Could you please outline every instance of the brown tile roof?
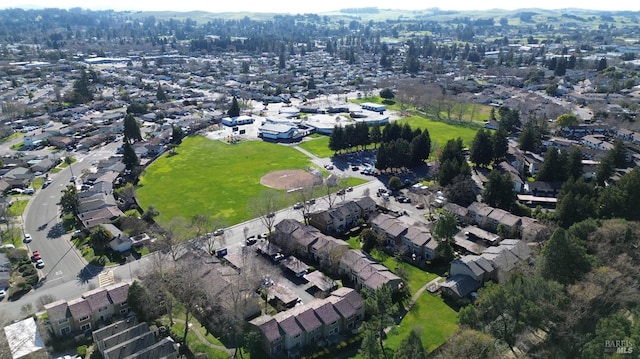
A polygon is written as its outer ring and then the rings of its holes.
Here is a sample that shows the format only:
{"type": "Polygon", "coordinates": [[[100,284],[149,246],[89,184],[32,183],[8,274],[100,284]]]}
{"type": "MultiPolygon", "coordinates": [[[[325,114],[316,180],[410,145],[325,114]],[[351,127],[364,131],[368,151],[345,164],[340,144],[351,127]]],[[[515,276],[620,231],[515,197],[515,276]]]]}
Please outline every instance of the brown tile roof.
{"type": "Polygon", "coordinates": [[[303,329],[308,333],[309,333],[318,328],[321,327],[322,324],[319,319],[315,314],[314,310],[310,308],[305,308],[307,309],[295,316],[295,317],[298,322],[303,329]]]}
{"type": "Polygon", "coordinates": [[[336,321],[338,321],[340,318],[339,314],[336,311],[331,303],[325,302],[319,302],[320,305],[314,307],[314,310],[319,319],[326,325],[329,325],[336,321]]]}
{"type": "Polygon", "coordinates": [[[283,320],[278,323],[281,329],[290,337],[294,337],[302,333],[303,332],[302,330],[293,316],[290,316],[283,319],[283,320]]]}
{"type": "Polygon", "coordinates": [[[50,322],[56,322],[67,318],[71,315],[69,311],[67,302],[63,300],[60,300],[55,302],[47,304],[44,307],[47,311],[50,322]]]}
{"type": "Polygon", "coordinates": [[[263,333],[269,342],[272,342],[280,338],[281,338],[282,335],[281,335],[278,323],[275,319],[272,318],[272,319],[265,322],[260,325],[259,324],[259,328],[263,333]]]}
{"type": "Polygon", "coordinates": [[[71,314],[74,319],[79,319],[88,316],[90,316],[92,312],[88,302],[83,298],[77,298],[68,302],[68,308],[71,314]]]}
{"type": "Polygon", "coordinates": [[[120,304],[126,302],[129,288],[129,283],[124,282],[105,287],[110,299],[113,304],[120,304]]]}
{"type": "Polygon", "coordinates": [[[104,288],[100,288],[87,292],[82,295],[88,304],[92,312],[96,312],[100,308],[106,307],[110,305],[110,301],[107,292],[104,288]]]}

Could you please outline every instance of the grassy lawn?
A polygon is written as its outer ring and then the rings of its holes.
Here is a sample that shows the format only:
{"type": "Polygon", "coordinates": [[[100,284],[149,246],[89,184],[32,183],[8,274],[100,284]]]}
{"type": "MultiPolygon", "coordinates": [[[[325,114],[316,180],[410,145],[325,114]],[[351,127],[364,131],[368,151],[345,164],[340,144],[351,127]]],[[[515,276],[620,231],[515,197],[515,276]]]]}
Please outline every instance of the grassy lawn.
{"type": "Polygon", "coordinates": [[[21,137],[24,134],[20,132],[15,132],[10,135],[1,139],[0,138],[0,143],[4,143],[11,140],[21,137]]]}
{"type": "MultiPolygon", "coordinates": [[[[201,353],[206,355],[207,358],[218,359],[225,359],[229,357],[229,354],[222,350],[211,348],[200,341],[200,339],[193,333],[194,327],[200,327],[199,324],[193,324],[189,331],[187,335],[187,344],[190,350],[195,354],[201,353]]],[[[171,329],[175,336],[181,339],[184,333],[185,324],[176,322],[171,329]]],[[[208,342],[209,338],[210,334],[207,338],[208,342]]]]}
{"type": "Polygon", "coordinates": [[[299,144],[299,148],[300,147],[308,151],[321,158],[328,158],[334,156],[334,151],[330,150],[328,146],[329,144],[329,136],[321,135],[320,137],[316,137],[309,140],[303,142],[299,144]]]}
{"type": "Polygon", "coordinates": [[[386,342],[386,346],[393,349],[397,349],[404,338],[407,337],[412,329],[417,329],[425,348],[429,353],[445,342],[449,337],[455,333],[458,327],[458,322],[457,313],[450,307],[438,296],[425,291],[421,295],[418,300],[402,320],[400,325],[392,329],[387,338],[386,342]]]}
{"type": "Polygon", "coordinates": [[[11,204],[8,210],[8,215],[11,216],[18,217],[22,215],[29,201],[28,199],[23,199],[25,200],[17,200],[11,203],[11,204]]]}
{"type": "Polygon", "coordinates": [[[18,248],[23,247],[23,234],[21,228],[14,227],[12,228],[7,228],[1,232],[1,242],[4,246],[4,244],[11,244],[18,248]]]}
{"type": "Polygon", "coordinates": [[[41,189],[44,182],[44,178],[42,177],[36,177],[32,182],[31,187],[33,187],[35,189],[41,189]]]}
{"type": "Polygon", "coordinates": [[[86,261],[94,265],[101,266],[108,266],[122,264],[125,260],[119,252],[112,251],[111,249],[104,249],[94,248],[91,244],[89,236],[84,239],[75,237],[72,241],[76,248],[78,248],[86,261]]]}
{"type": "MultiPolygon", "coordinates": [[[[166,154],[149,166],[141,178],[137,192],[139,202],[145,210],[150,204],[160,211],[159,222],[166,223],[173,218],[180,216],[187,219],[199,214],[220,218],[230,225],[242,222],[255,216],[249,208],[251,201],[267,188],[260,183],[260,178],[267,173],[278,170],[307,168],[311,163],[308,157],[293,148],[260,141],[249,141],[231,145],[197,136],[186,138],[177,150],[177,154],[172,156],[166,154]]],[[[349,178],[345,182],[345,186],[354,186],[365,182],[359,179],[349,178]]],[[[295,198],[284,196],[287,206],[296,202],[295,198]]]]}
{"type": "Polygon", "coordinates": [[[431,140],[441,146],[443,146],[450,139],[461,137],[464,143],[469,146],[472,142],[477,130],[473,128],[453,125],[425,118],[421,116],[411,116],[397,121],[401,124],[408,123],[414,128],[428,129],[431,140]]]}
{"type": "Polygon", "coordinates": [[[424,271],[407,263],[403,262],[398,263],[398,261],[392,256],[377,250],[373,250],[371,254],[373,258],[374,258],[380,262],[386,267],[396,274],[399,270],[403,270],[406,274],[406,280],[410,287],[412,295],[415,294],[418,289],[438,276],[437,274],[424,271]]]}

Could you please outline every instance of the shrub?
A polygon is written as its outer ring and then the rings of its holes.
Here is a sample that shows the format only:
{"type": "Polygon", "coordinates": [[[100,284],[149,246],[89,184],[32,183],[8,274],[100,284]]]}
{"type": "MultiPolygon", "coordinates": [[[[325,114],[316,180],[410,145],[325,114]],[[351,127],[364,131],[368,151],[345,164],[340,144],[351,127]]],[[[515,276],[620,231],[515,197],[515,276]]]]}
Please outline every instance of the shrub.
{"type": "Polygon", "coordinates": [[[36,268],[31,265],[30,265],[22,271],[22,276],[25,277],[33,275],[37,273],[36,268]]]}
{"type": "Polygon", "coordinates": [[[82,345],[78,347],[77,348],[77,354],[82,358],[84,358],[86,355],[87,351],[87,347],[86,345],[82,345]]]}
{"type": "Polygon", "coordinates": [[[38,282],[39,281],[39,277],[37,273],[35,273],[35,274],[24,277],[27,284],[31,286],[35,286],[38,282]]]}
{"type": "Polygon", "coordinates": [[[18,271],[21,273],[23,273],[28,270],[31,269],[35,268],[29,263],[30,264],[22,264],[18,267],[18,271]]]}

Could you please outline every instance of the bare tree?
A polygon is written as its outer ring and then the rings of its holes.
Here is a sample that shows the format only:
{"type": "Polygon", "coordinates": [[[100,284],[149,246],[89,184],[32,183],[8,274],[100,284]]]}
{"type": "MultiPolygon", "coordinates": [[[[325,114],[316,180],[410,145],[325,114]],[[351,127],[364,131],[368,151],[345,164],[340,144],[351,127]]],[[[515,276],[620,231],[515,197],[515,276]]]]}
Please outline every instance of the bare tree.
{"type": "Polygon", "coordinates": [[[169,253],[174,262],[177,260],[180,255],[180,245],[186,238],[186,234],[188,226],[187,222],[181,217],[177,217],[170,221],[166,228],[159,233],[158,234],[160,240],[155,242],[158,249],[164,253],[169,253]]]}
{"type": "Polygon", "coordinates": [[[211,221],[209,217],[203,214],[195,214],[191,219],[191,224],[196,231],[196,237],[200,237],[204,232],[205,230],[209,228],[210,224],[211,221]]]}
{"type": "Polygon", "coordinates": [[[318,187],[316,185],[306,186],[301,183],[296,186],[301,189],[294,192],[294,197],[301,206],[299,209],[301,212],[305,223],[308,224],[309,214],[315,209],[316,203],[314,197],[315,192],[318,187]]]}
{"type": "Polygon", "coordinates": [[[276,221],[276,211],[282,208],[283,200],[282,194],[274,190],[269,189],[260,193],[260,195],[250,200],[250,206],[249,210],[257,217],[259,217],[261,222],[267,229],[269,236],[271,234],[276,221]]]}
{"type": "Polygon", "coordinates": [[[325,180],[323,186],[324,191],[326,194],[324,198],[330,208],[333,208],[337,200],[338,196],[336,189],[341,188],[343,182],[341,178],[336,176],[330,175],[325,180]]]}

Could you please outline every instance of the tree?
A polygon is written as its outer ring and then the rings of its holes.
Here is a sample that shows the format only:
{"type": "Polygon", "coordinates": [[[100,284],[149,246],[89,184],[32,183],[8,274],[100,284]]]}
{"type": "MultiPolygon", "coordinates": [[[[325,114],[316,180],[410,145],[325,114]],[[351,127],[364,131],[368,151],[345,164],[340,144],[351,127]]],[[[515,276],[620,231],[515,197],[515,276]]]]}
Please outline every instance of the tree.
{"type": "Polygon", "coordinates": [[[156,98],[158,101],[163,103],[168,101],[168,98],[161,84],[159,82],[157,87],[156,94],[156,98]]]}
{"type": "Polygon", "coordinates": [[[132,114],[126,114],[124,121],[124,128],[123,133],[124,131],[125,142],[134,142],[142,140],[140,129],[137,122],[132,114]]]}
{"type": "Polygon", "coordinates": [[[419,134],[419,135],[414,137],[410,142],[410,154],[411,158],[410,163],[415,166],[423,164],[424,161],[429,158],[430,153],[431,149],[431,142],[430,135],[427,129],[426,129],[419,134]]]}
{"type": "Polygon", "coordinates": [[[463,329],[452,336],[440,347],[438,349],[437,359],[466,358],[486,359],[494,357],[494,352],[496,351],[495,344],[496,339],[487,334],[471,329],[463,329]]]}
{"type": "Polygon", "coordinates": [[[608,65],[607,66],[607,61],[606,57],[602,57],[604,58],[600,58],[597,64],[597,69],[595,69],[599,72],[603,71],[603,70],[607,69],[608,65]]]}
{"type": "Polygon", "coordinates": [[[564,168],[565,163],[560,160],[559,152],[556,147],[552,146],[547,151],[536,178],[539,181],[563,181],[566,177],[567,172],[564,168]]]}
{"type": "Polygon", "coordinates": [[[63,191],[62,196],[60,201],[61,209],[62,214],[70,214],[77,215],[78,213],[79,199],[77,190],[75,185],[68,185],[63,191]]]}
{"type": "Polygon", "coordinates": [[[559,225],[564,228],[568,228],[573,224],[595,216],[596,214],[596,197],[594,191],[594,187],[590,184],[585,182],[584,178],[580,177],[577,181],[571,178],[564,183],[558,196],[558,202],[555,213],[559,225]]]}
{"type": "Polygon", "coordinates": [[[384,345],[385,329],[389,326],[394,324],[394,318],[397,313],[397,305],[392,302],[392,293],[390,288],[386,285],[381,285],[374,293],[368,292],[365,301],[365,308],[370,317],[366,324],[368,330],[371,330],[377,339],[380,347],[383,359],[387,357],[384,345]]]}
{"type": "Polygon", "coordinates": [[[361,346],[359,350],[359,354],[364,358],[369,359],[381,359],[383,354],[377,339],[376,333],[371,329],[365,329],[364,332],[362,341],[361,346]]]}
{"type": "Polygon", "coordinates": [[[146,211],[144,211],[142,215],[142,219],[150,223],[153,222],[154,218],[160,215],[160,213],[154,206],[150,205],[149,205],[146,211]]]}
{"type": "Polygon", "coordinates": [[[426,351],[418,333],[413,329],[406,338],[401,341],[400,345],[394,354],[394,359],[426,359],[427,355],[426,351]]]}
{"type": "Polygon", "coordinates": [[[491,137],[491,134],[483,129],[477,131],[471,146],[470,155],[470,161],[481,167],[485,167],[491,163],[493,159],[493,145],[491,137]]]}
{"type": "Polygon", "coordinates": [[[71,166],[73,163],[74,162],[72,157],[70,156],[65,156],[64,161],[65,164],[69,167],[71,174],[72,177],[74,177],[72,168],[71,166]]]}
{"type": "Polygon", "coordinates": [[[569,155],[569,158],[566,167],[567,174],[566,178],[573,178],[575,181],[583,176],[583,170],[582,157],[583,159],[582,151],[578,148],[574,148],[569,155]]]}
{"type": "Polygon", "coordinates": [[[139,160],[132,145],[128,142],[125,142],[123,146],[123,162],[128,170],[133,171],[139,164],[139,160]]]}
{"type": "Polygon", "coordinates": [[[236,97],[235,96],[232,98],[232,102],[231,106],[227,112],[227,115],[232,118],[237,117],[240,115],[240,108],[236,97]]]}
{"type": "Polygon", "coordinates": [[[612,159],[613,166],[616,168],[627,168],[628,164],[627,157],[627,148],[622,140],[619,139],[614,142],[614,147],[608,154],[612,159]]]}
{"type": "Polygon", "coordinates": [[[630,172],[625,174],[613,185],[606,187],[599,197],[599,206],[600,216],[607,218],[624,218],[631,221],[635,221],[640,220],[640,188],[640,169],[637,167],[630,172]]]}
{"type": "Polygon", "coordinates": [[[362,248],[361,248],[363,252],[369,252],[373,249],[380,245],[380,239],[376,232],[369,228],[365,228],[360,234],[360,241],[362,244],[362,248]]]}
{"type": "Polygon", "coordinates": [[[534,152],[538,150],[540,140],[539,137],[539,133],[535,127],[529,121],[524,127],[518,138],[518,142],[521,150],[526,151],[534,152]]]}
{"type": "Polygon", "coordinates": [[[400,178],[396,176],[391,176],[388,183],[388,187],[393,191],[396,191],[402,188],[402,182],[400,178]]]}
{"type": "Polygon", "coordinates": [[[492,170],[489,174],[488,182],[483,193],[483,201],[490,206],[503,209],[509,211],[515,205],[516,195],[511,177],[508,173],[502,173],[497,170],[492,170]]]}
{"type": "Polygon", "coordinates": [[[74,80],[73,89],[69,94],[67,100],[75,105],[89,102],[93,99],[93,95],[92,90],[90,84],[90,80],[88,75],[84,68],[81,71],[80,78],[75,81],[74,80]]]}
{"type": "Polygon", "coordinates": [[[445,189],[446,198],[451,202],[466,207],[476,200],[476,196],[475,189],[476,185],[474,181],[471,177],[467,176],[460,175],[455,177],[449,185],[445,189]]]}
{"type": "Polygon", "coordinates": [[[508,142],[508,136],[507,132],[501,129],[494,132],[492,139],[493,149],[493,159],[495,163],[500,162],[507,155],[509,143],[508,142]]]}
{"type": "Polygon", "coordinates": [[[385,88],[380,91],[380,96],[381,98],[389,100],[394,98],[395,96],[394,91],[389,88],[385,88]]]}
{"type": "Polygon", "coordinates": [[[172,125],[172,129],[171,144],[177,145],[181,144],[182,140],[184,136],[184,132],[180,126],[172,125]]]}
{"type": "Polygon", "coordinates": [[[91,235],[91,242],[94,248],[96,247],[105,248],[108,244],[113,238],[113,234],[104,227],[102,226],[97,226],[92,230],[91,235]]]}
{"type": "Polygon", "coordinates": [[[596,265],[596,261],[594,257],[587,253],[585,246],[563,228],[558,228],[544,245],[542,252],[542,262],[539,267],[542,275],[545,279],[556,281],[562,284],[571,284],[579,280],[596,265]]]}
{"type": "Polygon", "coordinates": [[[381,142],[382,138],[382,135],[379,122],[376,121],[371,128],[370,138],[375,147],[377,144],[381,142]]]}
{"type": "Polygon", "coordinates": [[[579,121],[576,115],[571,113],[567,113],[561,115],[556,118],[555,123],[557,127],[562,128],[578,125],[579,121]]]}
{"type": "Polygon", "coordinates": [[[197,273],[199,272],[192,269],[198,266],[197,262],[186,261],[179,262],[177,266],[170,271],[165,277],[168,288],[175,297],[183,304],[185,315],[185,327],[181,341],[183,345],[187,345],[187,337],[190,327],[189,323],[191,314],[206,306],[208,301],[204,288],[203,282],[197,273]]]}
{"type": "Polygon", "coordinates": [[[281,193],[270,189],[262,192],[256,197],[251,200],[250,201],[249,211],[253,213],[255,216],[260,218],[260,220],[267,230],[269,235],[271,235],[276,219],[276,212],[283,207],[282,202],[283,199],[281,193]]]}
{"type": "Polygon", "coordinates": [[[438,240],[438,244],[436,251],[445,263],[449,263],[454,258],[453,239],[458,230],[457,226],[458,222],[457,216],[453,213],[449,211],[444,211],[437,220],[433,232],[433,237],[438,240]]]}
{"type": "Polygon", "coordinates": [[[161,317],[165,313],[159,299],[163,297],[157,292],[155,296],[141,283],[136,280],[129,286],[127,297],[127,302],[130,308],[135,312],[137,317],[142,321],[148,322],[152,322],[161,317]]]}

